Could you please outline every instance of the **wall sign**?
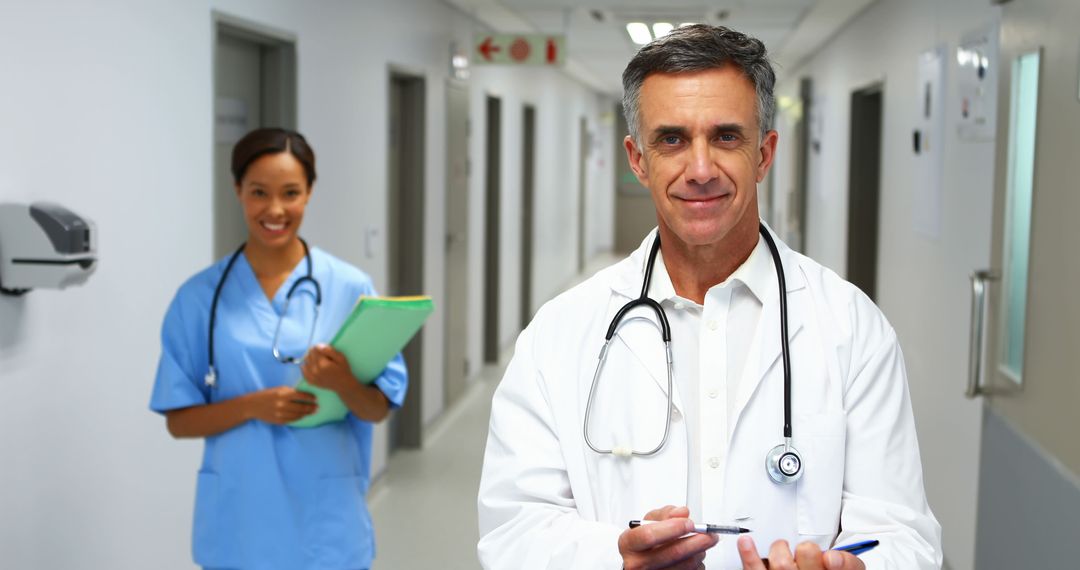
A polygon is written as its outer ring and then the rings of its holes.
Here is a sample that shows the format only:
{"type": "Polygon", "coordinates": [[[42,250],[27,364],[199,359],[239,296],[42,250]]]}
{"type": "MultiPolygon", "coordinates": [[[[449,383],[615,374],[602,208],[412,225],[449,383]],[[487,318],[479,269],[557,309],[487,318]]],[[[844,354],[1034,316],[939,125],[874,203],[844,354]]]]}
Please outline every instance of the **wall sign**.
{"type": "Polygon", "coordinates": [[[473,64],[505,64],[562,66],[565,62],[565,35],[525,34],[482,34],[474,37],[473,64]]]}
{"type": "Polygon", "coordinates": [[[970,32],[963,36],[956,50],[958,95],[959,100],[956,115],[957,132],[961,140],[970,141],[992,141],[995,135],[996,121],[996,98],[999,62],[998,47],[998,24],[994,23],[986,28],[970,32]]]}
{"type": "Polygon", "coordinates": [[[941,215],[941,189],[944,154],[944,84],[947,65],[945,47],[939,47],[919,55],[918,61],[918,75],[916,99],[918,109],[911,143],[916,162],[915,185],[912,194],[914,200],[913,209],[913,226],[915,231],[932,238],[939,238],[941,215]]]}

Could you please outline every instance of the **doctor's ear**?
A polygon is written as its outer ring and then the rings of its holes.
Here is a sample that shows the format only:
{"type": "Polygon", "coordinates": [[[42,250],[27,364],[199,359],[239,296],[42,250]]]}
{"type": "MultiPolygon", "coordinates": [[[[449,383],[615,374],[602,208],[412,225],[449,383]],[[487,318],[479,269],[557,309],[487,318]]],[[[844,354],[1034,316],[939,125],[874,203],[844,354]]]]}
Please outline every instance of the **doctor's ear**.
{"type": "Polygon", "coordinates": [[[627,155],[627,159],[630,167],[640,182],[644,185],[647,174],[643,153],[632,136],[628,135],[624,138],[624,147],[627,155]]]}

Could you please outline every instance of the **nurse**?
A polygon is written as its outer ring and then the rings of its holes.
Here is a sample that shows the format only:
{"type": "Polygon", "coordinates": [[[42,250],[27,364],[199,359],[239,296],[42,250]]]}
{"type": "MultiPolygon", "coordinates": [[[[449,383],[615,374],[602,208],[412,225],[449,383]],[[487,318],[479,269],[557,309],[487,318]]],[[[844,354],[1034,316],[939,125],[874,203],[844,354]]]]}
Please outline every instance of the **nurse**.
{"type": "Polygon", "coordinates": [[[408,382],[402,357],[398,354],[371,385],[357,383],[344,356],[325,344],[339,328],[359,296],[376,294],[366,273],[303,241],[298,234],[316,177],[314,152],[300,133],[279,129],[260,129],[247,134],[232,150],[232,173],[248,232],[248,240],[234,253],[196,274],[180,287],[165,316],[162,332],[162,350],[150,407],[165,416],[168,430],[176,438],[205,438],[204,458],[198,472],[193,537],[193,561],[206,568],[361,569],[370,567],[374,553],[374,537],[366,505],[373,424],[402,404],[408,382]],[[336,391],[351,412],[345,420],[311,428],[293,428],[286,425],[317,410],[314,395],[293,389],[301,375],[314,385],[336,391]]]}

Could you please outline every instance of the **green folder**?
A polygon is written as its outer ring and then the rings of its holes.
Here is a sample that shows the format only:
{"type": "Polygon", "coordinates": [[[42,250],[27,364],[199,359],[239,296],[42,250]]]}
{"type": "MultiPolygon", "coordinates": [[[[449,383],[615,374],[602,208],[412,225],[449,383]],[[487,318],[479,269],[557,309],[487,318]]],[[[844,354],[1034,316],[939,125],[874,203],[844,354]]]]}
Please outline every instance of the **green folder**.
{"type": "MultiPolygon", "coordinates": [[[[418,331],[434,309],[431,297],[369,297],[363,295],[329,344],[347,357],[353,374],[360,382],[369,384],[382,373],[388,363],[408,342],[418,331]]],[[[334,391],[314,386],[303,379],[296,385],[298,390],[313,393],[318,399],[318,411],[289,424],[294,427],[315,427],[329,422],[344,420],[349,410],[334,391]]]]}

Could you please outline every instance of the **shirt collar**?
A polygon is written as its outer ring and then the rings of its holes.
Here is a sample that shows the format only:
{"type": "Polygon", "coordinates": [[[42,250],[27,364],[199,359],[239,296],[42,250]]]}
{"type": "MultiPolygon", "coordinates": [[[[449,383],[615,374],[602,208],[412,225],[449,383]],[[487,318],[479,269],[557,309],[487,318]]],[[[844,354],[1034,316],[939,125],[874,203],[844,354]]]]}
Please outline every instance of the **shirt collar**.
{"type": "MultiPolygon", "coordinates": [[[[764,303],[768,291],[775,287],[775,278],[772,266],[771,253],[763,239],[759,236],[756,245],[747,259],[724,281],[710,288],[706,295],[731,286],[737,283],[743,284],[756,297],[759,302],[764,303]]],[[[649,289],[649,296],[659,302],[681,300],[675,291],[669,274],[664,263],[662,252],[658,252],[649,289]]]]}

